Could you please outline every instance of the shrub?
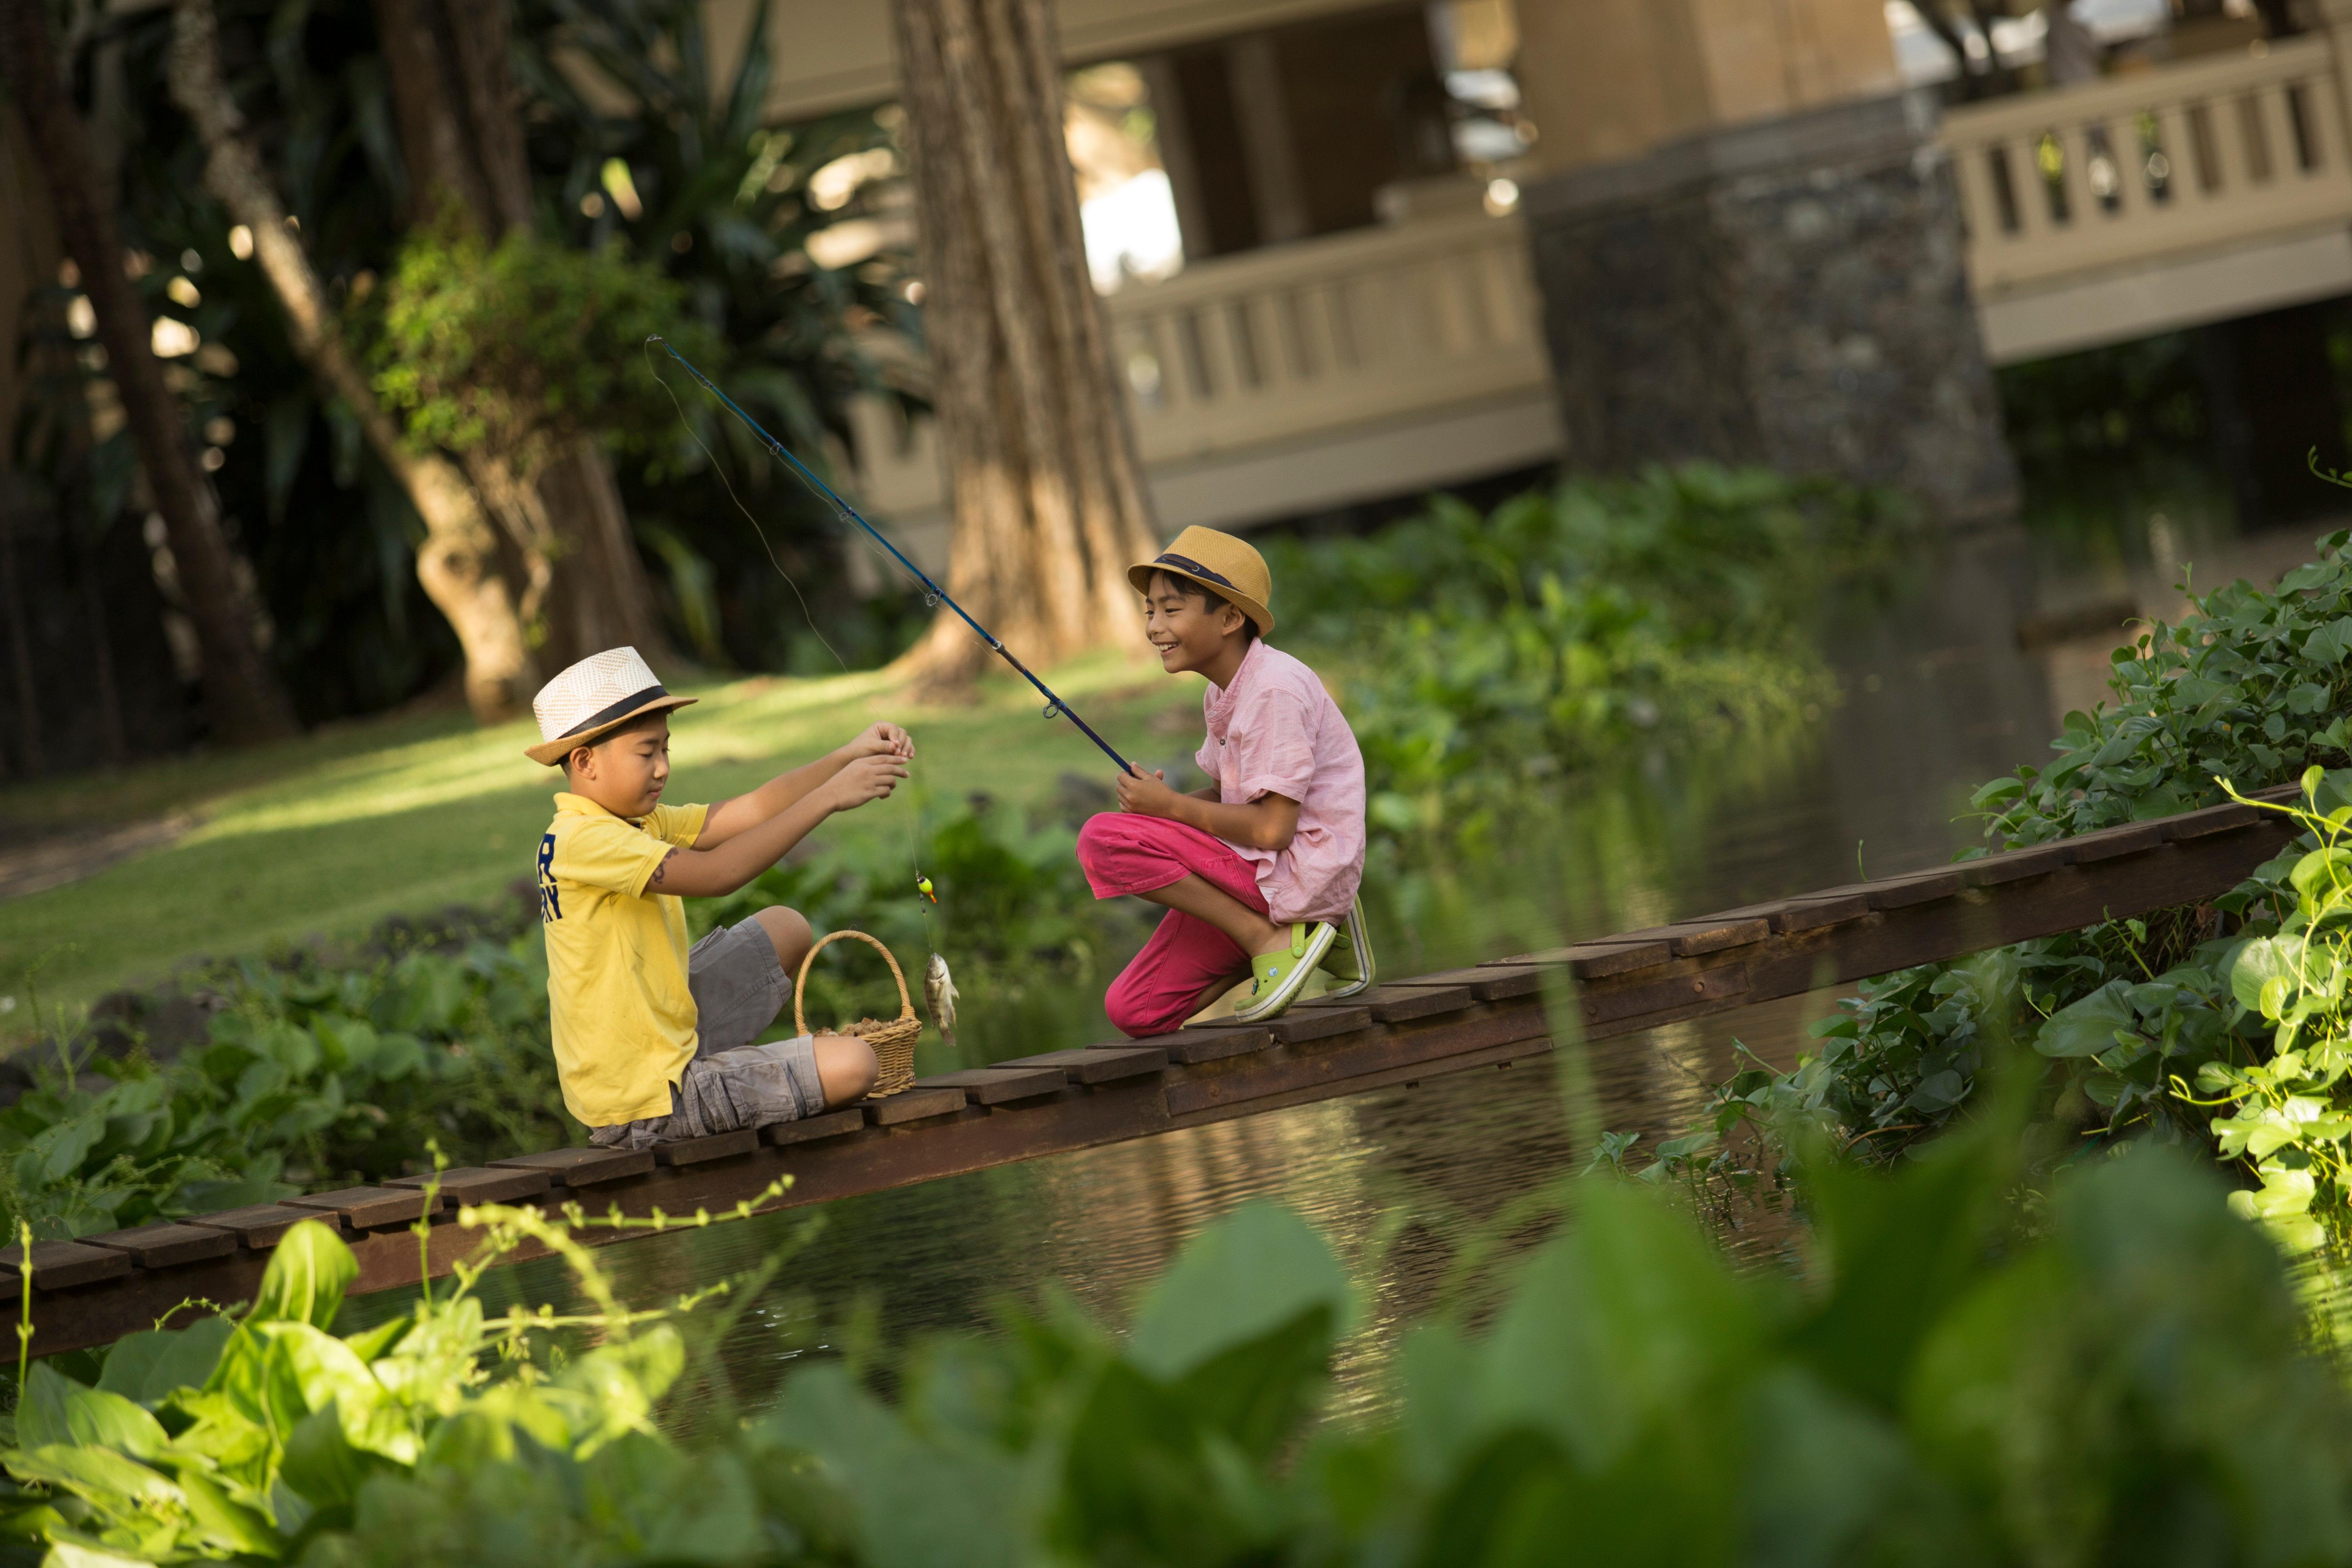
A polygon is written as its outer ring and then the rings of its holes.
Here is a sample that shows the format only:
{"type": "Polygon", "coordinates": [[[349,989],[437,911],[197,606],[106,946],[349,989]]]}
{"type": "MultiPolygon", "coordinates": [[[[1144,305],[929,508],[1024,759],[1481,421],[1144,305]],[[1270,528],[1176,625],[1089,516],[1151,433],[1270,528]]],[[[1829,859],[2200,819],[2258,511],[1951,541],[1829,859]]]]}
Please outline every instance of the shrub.
{"type": "Polygon", "coordinates": [[[1574,480],[1507,502],[1487,518],[1451,497],[1367,539],[1270,542],[1268,552],[1288,629],[1330,673],[1365,753],[1373,826],[1385,834],[1475,826],[1531,781],[1601,768],[1643,746],[1690,750],[1800,721],[1833,700],[1834,684],[1811,636],[1825,594],[1885,566],[1896,522],[1882,500],[1830,485],[1793,482],[1767,472],[1695,465],[1618,481],[1574,480]]]}

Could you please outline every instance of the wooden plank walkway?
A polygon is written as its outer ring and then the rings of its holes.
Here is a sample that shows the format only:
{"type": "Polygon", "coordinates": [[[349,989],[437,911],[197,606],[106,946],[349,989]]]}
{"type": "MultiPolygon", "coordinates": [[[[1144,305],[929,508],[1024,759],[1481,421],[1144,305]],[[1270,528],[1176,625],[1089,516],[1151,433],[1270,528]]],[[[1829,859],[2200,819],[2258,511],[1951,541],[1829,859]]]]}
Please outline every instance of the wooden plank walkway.
{"type": "MultiPolygon", "coordinates": [[[[1860,980],[1905,967],[2213,897],[2233,887],[2290,839],[2284,817],[2233,804],[1904,876],[1843,887],[1440,973],[1389,981],[1349,1001],[1306,1003],[1268,1026],[1196,1027],[1157,1038],[1034,1055],[923,1080],[904,1094],[800,1121],[626,1152],[566,1148],[445,1173],[424,1256],[436,1278],[473,1249],[478,1236],[451,1223],[465,1202],[583,1203],[593,1214],[729,1209],[789,1174],[793,1185],[774,1208],[812,1204],[1541,1054],[1570,1029],[1598,1039],[1860,980]]],[[[421,1248],[411,1227],[426,1205],[422,1177],[33,1247],[35,1351],[43,1353],[110,1342],[196,1298],[232,1304],[253,1297],[271,1247],[300,1218],[326,1219],[339,1226],[361,1262],[355,1292],[395,1288],[418,1279],[421,1248]]],[[[9,1248],[0,1300],[14,1304],[21,1282],[9,1248]]],[[[604,1245],[648,1233],[586,1231],[580,1239],[604,1245]]]]}

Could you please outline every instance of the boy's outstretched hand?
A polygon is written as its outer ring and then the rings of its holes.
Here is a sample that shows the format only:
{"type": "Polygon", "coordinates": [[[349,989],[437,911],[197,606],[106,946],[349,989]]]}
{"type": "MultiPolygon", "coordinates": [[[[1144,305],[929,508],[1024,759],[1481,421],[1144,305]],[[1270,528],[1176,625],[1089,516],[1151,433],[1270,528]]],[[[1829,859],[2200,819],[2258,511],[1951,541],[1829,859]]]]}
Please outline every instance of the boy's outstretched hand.
{"type": "Polygon", "coordinates": [[[905,760],[893,751],[863,754],[843,767],[821,790],[825,805],[834,811],[853,809],[888,796],[909,773],[905,760]]]}
{"type": "Polygon", "coordinates": [[[914,754],[913,742],[908,732],[898,725],[887,721],[877,721],[840,748],[837,754],[845,763],[871,756],[891,756],[903,760],[910,760],[914,754]]]}

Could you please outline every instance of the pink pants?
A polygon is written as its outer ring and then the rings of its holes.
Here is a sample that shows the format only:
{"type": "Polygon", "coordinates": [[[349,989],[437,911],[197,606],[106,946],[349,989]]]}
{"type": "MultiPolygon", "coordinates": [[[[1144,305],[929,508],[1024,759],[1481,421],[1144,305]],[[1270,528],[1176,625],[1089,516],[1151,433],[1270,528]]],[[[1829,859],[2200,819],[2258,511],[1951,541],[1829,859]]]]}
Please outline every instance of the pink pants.
{"type": "MultiPolygon", "coordinates": [[[[1167,819],[1125,813],[1104,813],[1089,819],[1079,833],[1076,855],[1098,900],[1153,891],[1195,873],[1263,916],[1269,911],[1250,864],[1213,835],[1167,819]]],[[[1220,981],[1234,982],[1250,972],[1250,956],[1215,928],[1194,917],[1171,909],[1143,949],[1110,986],[1104,1003],[1111,1023],[1132,1038],[1173,1031],[1202,1005],[1205,994],[1220,981]]]]}

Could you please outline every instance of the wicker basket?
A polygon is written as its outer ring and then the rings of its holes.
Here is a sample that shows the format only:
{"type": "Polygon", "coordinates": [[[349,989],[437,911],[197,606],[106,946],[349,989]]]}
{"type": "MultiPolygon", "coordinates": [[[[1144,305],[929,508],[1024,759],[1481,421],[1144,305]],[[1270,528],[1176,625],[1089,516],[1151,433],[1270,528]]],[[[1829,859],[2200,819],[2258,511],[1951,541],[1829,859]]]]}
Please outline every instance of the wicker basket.
{"type": "Polygon", "coordinates": [[[861,1037],[875,1050],[878,1064],[877,1080],[868,1098],[883,1098],[907,1089],[914,1081],[914,1047],[923,1026],[914,1008],[901,967],[884,943],[861,931],[845,930],[828,934],[812,946],[800,967],[794,992],[794,1017],[796,1033],[811,1034],[804,1014],[805,986],[811,966],[820,950],[835,940],[854,937],[871,945],[882,953],[897,982],[901,998],[901,1013],[896,1020],[860,1019],[831,1032],[861,1037]]]}

